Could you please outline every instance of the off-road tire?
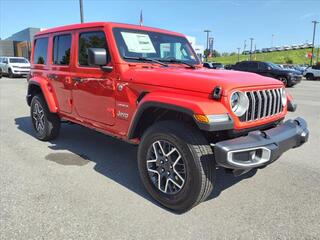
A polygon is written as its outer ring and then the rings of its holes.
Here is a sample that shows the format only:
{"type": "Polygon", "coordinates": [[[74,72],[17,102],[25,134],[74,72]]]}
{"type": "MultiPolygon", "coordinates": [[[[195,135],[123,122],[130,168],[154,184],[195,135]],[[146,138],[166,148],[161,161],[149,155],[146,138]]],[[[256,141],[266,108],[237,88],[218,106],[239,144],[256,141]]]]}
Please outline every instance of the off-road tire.
{"type": "Polygon", "coordinates": [[[307,73],[306,75],[306,79],[309,80],[315,80],[315,78],[313,74],[311,73],[307,73]]]}
{"type": "Polygon", "coordinates": [[[140,176],[145,187],[154,199],[166,207],[176,212],[182,213],[189,210],[206,199],[212,191],[215,179],[215,163],[212,149],[207,140],[201,133],[201,132],[193,127],[181,122],[173,121],[162,121],[151,126],[143,135],[138,151],[138,165],[140,176]],[[185,162],[186,173],[186,177],[184,185],[178,193],[171,195],[163,192],[156,188],[149,175],[147,168],[147,154],[148,150],[153,143],[160,140],[169,142],[177,148],[185,162]]]}
{"type": "Polygon", "coordinates": [[[289,87],[288,82],[289,84],[288,78],[284,76],[282,76],[278,78],[285,86],[285,87],[289,87]]]}
{"type": "Polygon", "coordinates": [[[289,79],[290,80],[287,80],[286,88],[287,87],[292,87],[295,85],[291,82],[293,81],[289,79]]]}
{"type": "Polygon", "coordinates": [[[14,75],[10,67],[8,70],[8,77],[10,78],[14,78],[14,75]]]}
{"type": "Polygon", "coordinates": [[[36,138],[37,138],[42,141],[46,141],[51,140],[55,138],[59,135],[61,121],[58,115],[50,112],[46,103],[46,102],[41,94],[40,95],[36,95],[32,98],[30,110],[30,114],[35,133],[36,138]],[[35,113],[37,104],[43,111],[43,127],[41,131],[38,130],[36,126],[35,113]]]}

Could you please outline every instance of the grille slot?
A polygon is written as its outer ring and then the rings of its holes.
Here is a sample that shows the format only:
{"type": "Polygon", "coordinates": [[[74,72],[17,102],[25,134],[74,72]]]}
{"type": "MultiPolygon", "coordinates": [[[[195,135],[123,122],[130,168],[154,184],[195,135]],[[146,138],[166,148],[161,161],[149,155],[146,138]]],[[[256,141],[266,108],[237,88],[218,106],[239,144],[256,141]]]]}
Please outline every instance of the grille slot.
{"type": "Polygon", "coordinates": [[[281,90],[282,89],[278,88],[276,89],[249,91],[245,92],[245,93],[249,100],[249,107],[245,115],[239,119],[242,122],[248,122],[257,120],[265,118],[279,114],[283,111],[283,107],[281,101],[281,90]]]}

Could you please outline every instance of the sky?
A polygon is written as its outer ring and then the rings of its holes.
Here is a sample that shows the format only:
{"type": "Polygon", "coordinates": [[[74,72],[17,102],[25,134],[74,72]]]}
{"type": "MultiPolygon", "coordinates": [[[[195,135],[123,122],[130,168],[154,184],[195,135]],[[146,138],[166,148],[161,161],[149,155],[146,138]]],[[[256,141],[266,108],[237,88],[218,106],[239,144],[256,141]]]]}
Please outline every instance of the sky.
{"type": "MultiPolygon", "coordinates": [[[[139,24],[140,11],[142,10],[144,25],[171,30],[196,37],[197,44],[206,45],[206,35],[203,30],[208,29],[212,31],[211,36],[215,39],[213,48],[221,52],[236,52],[239,46],[243,51],[245,39],[248,50],[250,43],[249,37],[254,38],[253,44],[258,49],[271,46],[273,34],[273,46],[298,44],[312,41],[313,25],[310,21],[315,20],[320,21],[320,0],[279,0],[275,1],[251,0],[227,0],[223,1],[215,0],[173,0],[169,1],[161,0],[133,0],[129,1],[93,0],[84,0],[84,22],[103,21],[108,21],[135,24],[139,24]]],[[[0,0],[0,36],[2,40],[16,32],[28,27],[48,28],[80,22],[79,5],[79,0],[0,0]]],[[[320,24],[318,24],[315,44],[320,45],[320,24]]]]}

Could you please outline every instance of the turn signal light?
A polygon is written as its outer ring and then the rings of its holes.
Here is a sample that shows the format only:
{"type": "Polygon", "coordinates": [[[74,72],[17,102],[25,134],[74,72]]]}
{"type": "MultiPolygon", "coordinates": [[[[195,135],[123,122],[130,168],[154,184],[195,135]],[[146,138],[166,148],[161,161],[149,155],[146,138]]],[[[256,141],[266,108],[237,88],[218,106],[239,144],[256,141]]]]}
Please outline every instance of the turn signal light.
{"type": "Polygon", "coordinates": [[[197,121],[204,123],[209,123],[209,120],[207,116],[205,115],[199,114],[195,114],[194,116],[197,121]]]}

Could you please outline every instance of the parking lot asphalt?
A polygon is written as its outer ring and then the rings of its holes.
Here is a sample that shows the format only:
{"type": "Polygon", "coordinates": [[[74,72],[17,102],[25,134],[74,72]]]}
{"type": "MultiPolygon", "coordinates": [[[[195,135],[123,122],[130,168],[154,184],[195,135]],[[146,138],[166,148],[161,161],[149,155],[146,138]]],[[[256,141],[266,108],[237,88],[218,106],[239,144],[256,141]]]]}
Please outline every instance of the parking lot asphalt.
{"type": "Polygon", "coordinates": [[[2,78],[0,82],[0,239],[320,239],[320,129],[319,125],[320,115],[320,81],[305,81],[288,90],[294,97],[298,107],[296,113],[290,113],[288,117],[303,116],[308,122],[311,134],[308,143],[300,148],[294,149],[284,154],[278,161],[263,169],[250,172],[240,177],[234,177],[221,170],[217,170],[217,179],[215,189],[209,199],[185,214],[177,215],[161,207],[151,199],[139,179],[136,161],[136,147],[77,125],[63,124],[59,138],[50,142],[41,142],[34,138],[25,97],[27,84],[25,79],[18,78],[14,79],[2,78]]]}

